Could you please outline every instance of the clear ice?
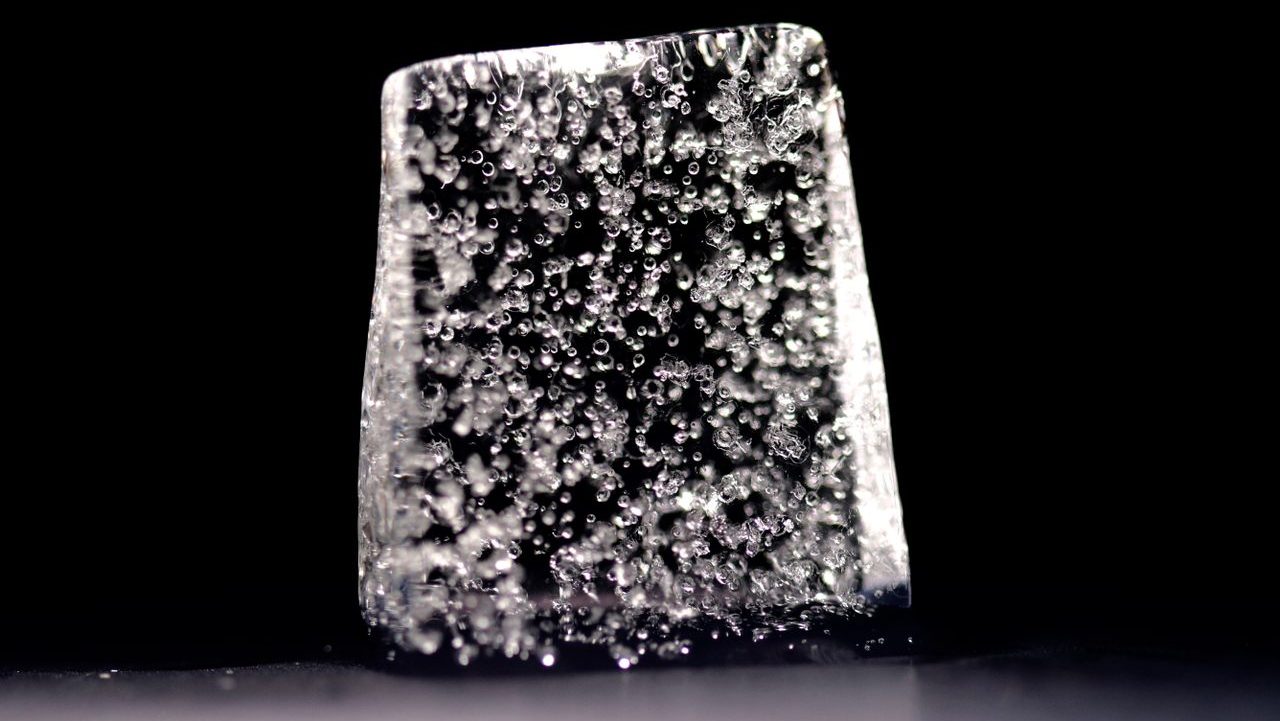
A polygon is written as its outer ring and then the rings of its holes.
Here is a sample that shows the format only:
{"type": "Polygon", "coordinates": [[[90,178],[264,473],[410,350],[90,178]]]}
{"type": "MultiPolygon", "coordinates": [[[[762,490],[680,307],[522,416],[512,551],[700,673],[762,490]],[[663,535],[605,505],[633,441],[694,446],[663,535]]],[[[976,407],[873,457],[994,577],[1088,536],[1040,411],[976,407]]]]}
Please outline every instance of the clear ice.
{"type": "Polygon", "coordinates": [[[822,37],[805,26],[765,25],[632,40],[464,55],[421,63],[391,74],[383,91],[383,163],[378,261],[364,380],[360,469],[360,593],[365,620],[407,651],[451,653],[461,663],[492,654],[551,666],[568,643],[604,645],[622,669],[650,654],[665,659],[689,653],[686,630],[713,627],[754,634],[908,602],[909,574],[892,453],[883,369],[855,208],[840,93],[833,83],[822,37]]]}

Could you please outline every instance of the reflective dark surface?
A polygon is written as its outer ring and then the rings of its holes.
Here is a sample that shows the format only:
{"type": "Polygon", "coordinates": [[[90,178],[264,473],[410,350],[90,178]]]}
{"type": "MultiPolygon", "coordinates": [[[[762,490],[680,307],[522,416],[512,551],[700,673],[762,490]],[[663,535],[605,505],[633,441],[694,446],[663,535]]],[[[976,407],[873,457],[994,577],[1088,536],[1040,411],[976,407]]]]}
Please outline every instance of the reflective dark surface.
{"type": "Polygon", "coordinates": [[[1254,662],[1226,664],[1061,650],[943,660],[888,658],[830,665],[798,665],[640,670],[632,672],[556,673],[448,678],[400,675],[353,665],[315,663],[223,668],[191,671],[121,671],[103,679],[99,673],[22,673],[0,684],[0,716],[17,719],[76,718],[132,719],[175,718],[258,719],[515,719],[566,721],[573,719],[782,719],[1027,719],[1273,719],[1280,715],[1280,699],[1275,668],[1254,662]]]}

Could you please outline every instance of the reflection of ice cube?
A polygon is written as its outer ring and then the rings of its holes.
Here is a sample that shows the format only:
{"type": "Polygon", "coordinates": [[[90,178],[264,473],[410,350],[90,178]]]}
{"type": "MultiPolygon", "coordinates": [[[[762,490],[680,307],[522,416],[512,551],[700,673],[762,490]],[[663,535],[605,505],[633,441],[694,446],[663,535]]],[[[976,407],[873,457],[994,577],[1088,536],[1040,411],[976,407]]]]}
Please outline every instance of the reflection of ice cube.
{"type": "Polygon", "coordinates": [[[361,450],[361,597],[367,620],[405,647],[430,654],[447,645],[463,663],[482,652],[554,663],[561,642],[600,644],[628,667],[646,650],[662,657],[680,652],[685,624],[723,624],[761,634],[817,607],[838,616],[905,601],[908,576],[876,328],[869,298],[840,109],[819,35],[801,26],[759,26],[614,43],[586,44],[445,58],[406,68],[388,78],[384,92],[384,167],[378,270],[367,356],[361,450]]]}

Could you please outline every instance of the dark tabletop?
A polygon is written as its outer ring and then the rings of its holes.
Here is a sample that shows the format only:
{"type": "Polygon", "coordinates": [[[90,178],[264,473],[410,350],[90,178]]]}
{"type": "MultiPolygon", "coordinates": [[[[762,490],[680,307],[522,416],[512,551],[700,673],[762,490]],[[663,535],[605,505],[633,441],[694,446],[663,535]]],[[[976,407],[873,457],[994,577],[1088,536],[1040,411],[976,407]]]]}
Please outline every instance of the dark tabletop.
{"type": "Polygon", "coordinates": [[[1078,650],[1038,651],[941,659],[890,657],[833,663],[670,668],[512,674],[426,675],[385,670],[357,664],[309,662],[183,670],[18,671],[0,680],[0,719],[102,718],[333,719],[576,719],[580,718],[637,719],[932,719],[1280,719],[1280,678],[1273,663],[1253,660],[1224,663],[1137,654],[1102,654],[1078,650]]]}

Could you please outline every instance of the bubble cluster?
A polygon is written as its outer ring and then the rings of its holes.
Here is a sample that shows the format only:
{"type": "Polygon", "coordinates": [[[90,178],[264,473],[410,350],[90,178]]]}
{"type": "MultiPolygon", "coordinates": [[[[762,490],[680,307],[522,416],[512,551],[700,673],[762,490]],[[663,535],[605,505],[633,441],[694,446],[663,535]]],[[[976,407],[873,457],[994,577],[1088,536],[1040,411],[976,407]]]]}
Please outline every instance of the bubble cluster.
{"type": "Polygon", "coordinates": [[[553,666],[563,644],[599,644],[623,670],[650,656],[671,660],[690,653],[685,631],[710,624],[755,634],[810,618],[798,608],[860,614],[907,582],[879,354],[867,292],[841,130],[841,108],[817,33],[796,26],[763,26],[635,41],[467,56],[424,63],[391,76],[385,95],[384,181],[378,277],[365,383],[361,460],[361,594],[366,617],[405,647],[427,654],[448,650],[460,664],[492,653],[553,666]]]}

